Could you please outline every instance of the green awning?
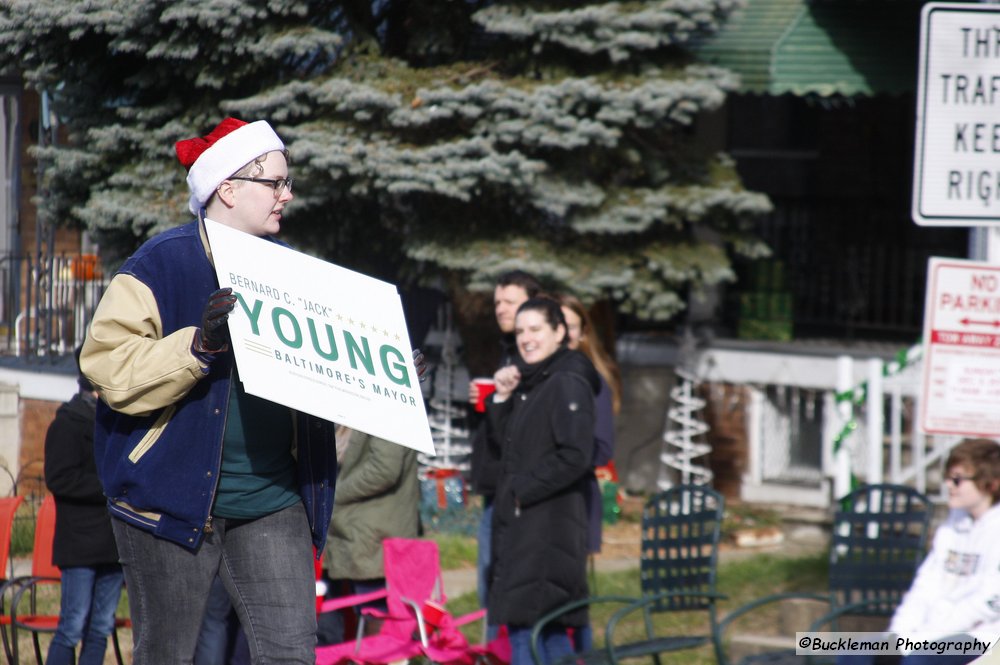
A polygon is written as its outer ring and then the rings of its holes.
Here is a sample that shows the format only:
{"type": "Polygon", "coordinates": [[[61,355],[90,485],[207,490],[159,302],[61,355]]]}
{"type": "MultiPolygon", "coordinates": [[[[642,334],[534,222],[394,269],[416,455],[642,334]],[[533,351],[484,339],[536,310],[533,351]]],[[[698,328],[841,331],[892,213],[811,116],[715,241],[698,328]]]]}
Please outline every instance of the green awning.
{"type": "Polygon", "coordinates": [[[743,91],[770,94],[866,95],[914,91],[916,83],[921,2],[897,0],[747,0],[747,6],[734,14],[719,33],[696,49],[701,60],[726,67],[741,75],[743,91]]]}

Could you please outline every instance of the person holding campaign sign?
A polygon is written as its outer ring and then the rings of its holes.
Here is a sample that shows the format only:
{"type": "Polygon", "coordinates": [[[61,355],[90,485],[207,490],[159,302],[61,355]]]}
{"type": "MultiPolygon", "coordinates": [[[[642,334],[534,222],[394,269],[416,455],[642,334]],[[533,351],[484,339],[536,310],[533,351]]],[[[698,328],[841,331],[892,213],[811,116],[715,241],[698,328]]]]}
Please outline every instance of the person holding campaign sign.
{"type": "Polygon", "coordinates": [[[332,509],[336,473],[335,424],[248,394],[243,389],[228,341],[226,321],[237,302],[231,289],[219,289],[203,218],[273,242],[293,193],[284,144],[268,123],[227,118],[206,136],[177,142],[176,153],[186,172],[194,221],[152,237],[118,270],[96,310],[81,356],[82,370],[100,393],[94,448],[129,592],[132,615],[135,665],[192,662],[206,601],[217,573],[221,577],[245,630],[254,662],[313,663],[316,628],[313,556],[323,548],[332,509]]]}

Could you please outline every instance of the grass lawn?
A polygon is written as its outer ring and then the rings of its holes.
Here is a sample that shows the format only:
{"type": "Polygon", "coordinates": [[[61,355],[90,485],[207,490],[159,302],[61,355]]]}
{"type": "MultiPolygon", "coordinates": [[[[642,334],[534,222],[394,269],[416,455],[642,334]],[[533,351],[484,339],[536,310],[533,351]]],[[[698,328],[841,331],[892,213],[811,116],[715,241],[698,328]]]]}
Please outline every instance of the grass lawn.
{"type": "Polygon", "coordinates": [[[424,536],[438,543],[441,570],[453,570],[463,568],[475,568],[477,556],[477,543],[475,537],[443,533],[429,533],[424,536]]]}
{"type": "MultiPolygon", "coordinates": [[[[827,586],[827,556],[825,552],[807,556],[788,557],[777,554],[757,554],[722,563],[719,569],[718,591],[729,597],[720,604],[720,617],[730,610],[758,598],[781,591],[822,591],[827,586]]],[[[660,615],[656,620],[656,627],[660,634],[689,634],[706,632],[707,623],[701,613],[660,615]]],[[[601,595],[639,595],[639,576],[638,569],[598,575],[597,581],[601,595]]],[[[769,610],[753,613],[735,628],[741,632],[773,632],[776,625],[779,608],[775,607],[769,610]]],[[[686,651],[660,656],[663,663],[692,663],[696,665],[715,663],[715,655],[710,646],[698,650],[686,651]]],[[[604,643],[604,627],[612,615],[621,605],[592,608],[591,622],[595,629],[595,640],[600,644],[604,643]]],[[[635,619],[619,624],[616,634],[616,643],[636,638],[643,633],[640,615],[635,615],[635,619]]],[[[448,606],[453,615],[461,615],[477,609],[476,595],[472,593],[449,600],[448,606]]],[[[481,641],[481,624],[475,624],[467,632],[470,641],[481,641]]]]}
{"type": "MultiPolygon", "coordinates": [[[[789,590],[823,590],[826,586],[826,553],[810,556],[791,558],[773,554],[757,554],[721,564],[719,571],[719,590],[730,598],[721,604],[720,616],[730,609],[773,592],[789,590]]],[[[606,574],[599,573],[597,582],[602,595],[636,595],[639,591],[638,569],[606,574]]],[[[442,557],[461,566],[468,566],[474,559],[474,540],[472,546],[473,559],[468,558],[468,538],[456,536],[434,537],[441,543],[442,557]]],[[[705,623],[700,616],[683,615],[657,618],[657,630],[682,634],[702,631],[705,623]]],[[[663,663],[705,665],[716,663],[713,651],[711,647],[661,656],[663,663]]],[[[603,627],[618,606],[596,607],[590,615],[597,642],[604,643],[603,627]]],[[[458,616],[477,609],[476,593],[468,593],[448,601],[448,607],[453,615],[458,616]]],[[[635,621],[620,626],[615,638],[624,641],[640,634],[641,628],[635,621]]],[[[47,589],[40,603],[42,611],[57,611],[57,599],[47,589]]],[[[765,630],[774,623],[774,613],[755,618],[752,630],[765,630]]],[[[20,646],[23,662],[33,661],[30,637],[22,635],[20,646]]],[[[131,635],[127,630],[119,633],[127,663],[130,659],[131,635]]],[[[467,635],[472,643],[481,641],[481,622],[468,627],[467,635]]],[[[111,665],[115,662],[110,643],[104,663],[111,665]]],[[[124,597],[118,615],[127,617],[127,601],[124,597]]],[[[43,656],[50,637],[45,634],[42,638],[43,656]]]]}

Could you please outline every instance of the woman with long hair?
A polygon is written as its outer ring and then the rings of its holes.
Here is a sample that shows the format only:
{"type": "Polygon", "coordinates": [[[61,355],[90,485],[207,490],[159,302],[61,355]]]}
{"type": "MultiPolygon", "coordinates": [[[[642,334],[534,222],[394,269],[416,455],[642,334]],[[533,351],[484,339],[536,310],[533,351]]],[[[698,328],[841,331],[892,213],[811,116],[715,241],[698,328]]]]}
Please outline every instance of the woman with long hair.
{"type": "MultiPolygon", "coordinates": [[[[571,349],[579,350],[592,362],[602,378],[602,393],[607,393],[599,396],[610,408],[610,416],[617,416],[620,411],[622,387],[621,373],[617,363],[606,350],[597,333],[587,309],[578,298],[570,294],[562,294],[559,299],[566,322],[569,336],[568,344],[571,349]]],[[[613,428],[611,434],[613,443],[613,428]]]]}
{"type": "MultiPolygon", "coordinates": [[[[594,329],[590,316],[581,301],[572,295],[564,294],[559,299],[563,314],[567,323],[569,349],[579,350],[591,361],[601,378],[601,387],[595,399],[595,453],[593,464],[594,469],[607,465],[614,456],[615,430],[615,418],[620,410],[621,394],[621,378],[618,366],[604,348],[594,329]]],[[[589,534],[588,546],[591,553],[598,553],[601,548],[603,505],[601,491],[595,475],[591,474],[588,496],[589,534]]]]}
{"type": "MultiPolygon", "coordinates": [[[[593,554],[600,552],[602,540],[603,496],[594,470],[609,464],[614,454],[615,432],[615,418],[619,412],[621,400],[621,377],[618,365],[605,349],[598,336],[586,308],[578,298],[568,293],[558,297],[567,326],[567,344],[570,349],[578,350],[590,360],[600,376],[600,388],[595,398],[594,456],[591,470],[586,481],[587,487],[585,496],[588,519],[588,553],[593,554]]],[[[589,626],[573,633],[573,642],[577,652],[586,652],[592,648],[592,633],[589,626]]]]}

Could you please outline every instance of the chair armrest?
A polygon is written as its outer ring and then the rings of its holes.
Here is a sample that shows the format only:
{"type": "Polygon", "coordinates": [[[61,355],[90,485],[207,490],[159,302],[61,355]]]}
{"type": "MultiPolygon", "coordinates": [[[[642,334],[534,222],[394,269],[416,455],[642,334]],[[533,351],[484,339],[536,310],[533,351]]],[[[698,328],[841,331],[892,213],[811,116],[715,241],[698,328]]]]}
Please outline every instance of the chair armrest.
{"type": "Polygon", "coordinates": [[[727,613],[716,625],[716,643],[719,665],[728,665],[728,659],[722,647],[722,639],[726,631],[733,622],[753,611],[767,605],[779,602],[796,599],[811,600],[831,604],[831,596],[827,593],[805,592],[784,592],[763,597],[740,606],[727,613]]]}
{"type": "Polygon", "coordinates": [[[533,659],[535,663],[541,663],[538,640],[543,629],[555,619],[569,612],[585,606],[608,603],[632,604],[638,599],[633,596],[615,595],[599,596],[590,597],[565,604],[553,610],[539,619],[533,626],[530,636],[530,646],[533,659]]]}
{"type": "Polygon", "coordinates": [[[773,594],[747,603],[729,612],[719,621],[718,626],[720,632],[724,632],[732,622],[750,612],[766,605],[782,601],[796,599],[815,600],[821,602],[831,603],[831,598],[829,594],[812,592],[782,592],[784,593],[773,594]]]}
{"type": "Polygon", "coordinates": [[[12,588],[17,592],[23,591],[26,588],[41,583],[61,583],[60,577],[34,576],[29,575],[16,578],[6,581],[1,589],[12,588]]]}
{"type": "Polygon", "coordinates": [[[0,584],[0,594],[5,593],[9,590],[16,591],[17,588],[24,584],[29,583],[36,579],[36,576],[32,575],[22,575],[2,580],[0,584]]]}
{"type": "Polygon", "coordinates": [[[631,604],[615,612],[609,620],[606,629],[606,644],[611,647],[614,630],[619,622],[626,616],[631,613],[644,608],[653,603],[668,598],[708,598],[714,600],[726,600],[729,596],[715,592],[685,592],[664,592],[639,598],[633,598],[631,604]]]}
{"type": "Polygon", "coordinates": [[[388,589],[383,589],[377,591],[338,598],[322,601],[320,612],[329,612],[385,598],[388,596],[388,589]]]}
{"type": "Polygon", "coordinates": [[[7,614],[10,612],[6,608],[8,591],[12,607],[16,593],[21,586],[30,582],[35,578],[31,575],[22,575],[3,580],[0,584],[0,615],[7,614]]]}
{"type": "Polygon", "coordinates": [[[371,617],[384,620],[399,620],[401,617],[396,617],[383,610],[373,607],[365,607],[361,609],[360,614],[365,617],[371,617]]]}
{"type": "MultiPolygon", "coordinates": [[[[609,661],[613,665],[617,665],[619,661],[615,651],[613,636],[618,623],[628,615],[639,610],[643,610],[647,638],[653,638],[653,626],[647,610],[649,605],[658,601],[669,598],[705,598],[714,601],[728,599],[727,595],[715,592],[679,591],[669,591],[642,597],[614,613],[609,620],[605,630],[605,643],[609,661]]],[[[712,637],[715,642],[716,624],[715,623],[714,604],[709,607],[712,637]]]]}
{"type": "Polygon", "coordinates": [[[485,617],[486,613],[486,609],[481,609],[459,617],[453,618],[453,625],[457,627],[462,626],[485,617]]]}
{"type": "MultiPolygon", "coordinates": [[[[61,579],[53,577],[31,576],[25,576],[14,580],[10,580],[11,587],[14,588],[10,610],[10,618],[15,621],[18,614],[17,609],[20,603],[21,598],[26,592],[30,591],[36,586],[41,583],[59,583],[61,579]],[[16,586],[13,585],[16,581],[16,586]]],[[[35,608],[31,607],[31,613],[35,613],[35,608]]]]}
{"type": "Polygon", "coordinates": [[[401,602],[410,607],[413,612],[418,624],[418,630],[422,646],[426,649],[429,645],[428,635],[422,610],[422,604],[406,597],[400,596],[399,598],[401,602]]]}
{"type": "Polygon", "coordinates": [[[823,626],[830,623],[843,616],[866,608],[883,606],[887,603],[886,599],[880,599],[872,598],[834,607],[833,609],[814,621],[809,628],[810,632],[815,632],[820,631],[823,626]]]}

